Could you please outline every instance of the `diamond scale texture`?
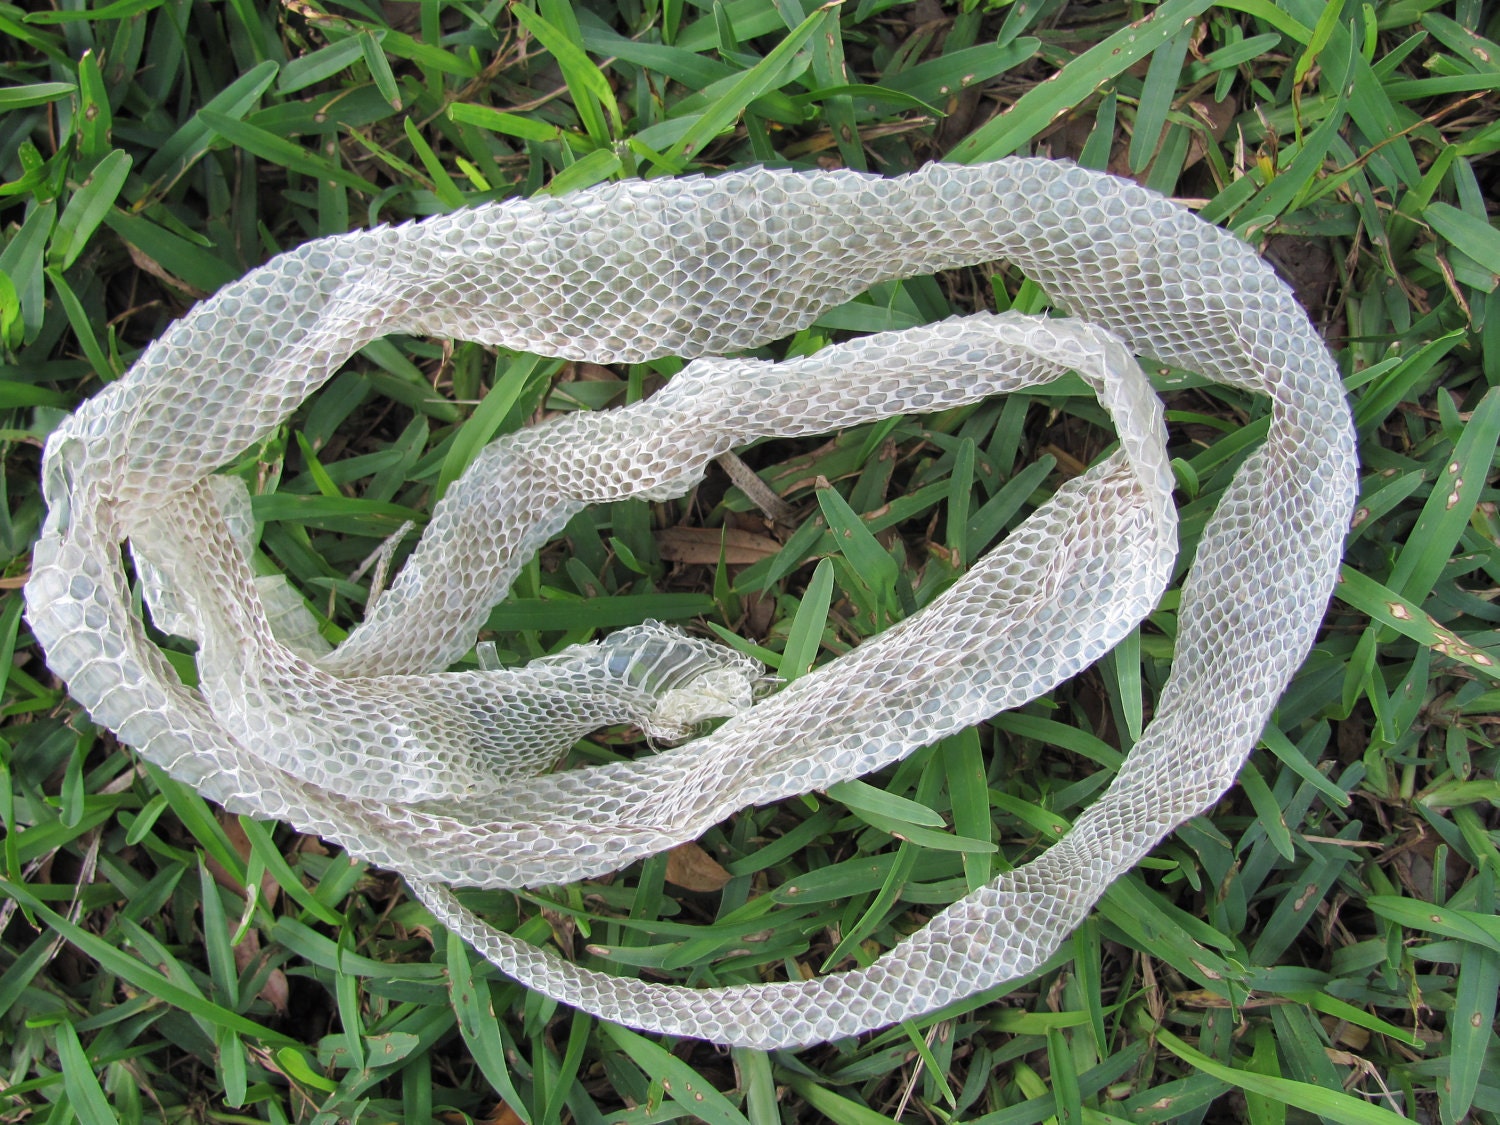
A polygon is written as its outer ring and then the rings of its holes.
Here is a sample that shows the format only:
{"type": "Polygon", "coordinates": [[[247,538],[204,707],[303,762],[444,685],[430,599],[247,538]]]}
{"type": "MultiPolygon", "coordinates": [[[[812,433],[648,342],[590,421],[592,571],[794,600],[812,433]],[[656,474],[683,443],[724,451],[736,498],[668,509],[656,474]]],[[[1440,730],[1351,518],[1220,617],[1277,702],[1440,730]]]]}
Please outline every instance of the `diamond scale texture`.
{"type": "Polygon", "coordinates": [[[417,223],[318,240],[276,258],[195,308],[50,437],[43,470],[49,513],[26,592],[28,619],[52,666],[91,714],[147,758],[234,811],[287,820],[403,874],[436,915],[512,976],[562,1001],[636,1027],[762,1048],[802,1045],[890,1024],[1026,973],[1046,959],[1115,878],[1227,788],[1311,642],[1332,586],[1355,491],[1352,425],[1333,361],[1287,289],[1245,244],[1138,186],[1053,161],[1017,159],[970,167],[935,165],[903,177],[751,170],[716,177],[616,184],[565,197],[493,204],[417,223]],[[452,887],[512,887],[593,877],[694,837],[733,811],[850,779],[1048,690],[1097,660],[1153,608],[1171,576],[1176,531],[1161,412],[1133,354],[1146,354],[1272,399],[1269,439],[1241,468],[1202,540],[1184,591],[1174,668],[1153,720],[1109,788],[1049,852],[958,902],[868,968],[812,980],[704,990],[621,979],[580,967],[489,927],[460,903],[452,887]],[[690,489],[716,454],[766,435],[817,434],[899,413],[934,411],[1080,372],[1113,415],[1121,440],[1117,454],[1068,484],[929,608],[756,704],[758,666],[726,648],[651,622],[513,670],[450,672],[528,557],[584,506],[631,496],[666,498],[690,489]],[[242,485],[213,471],[274,430],[363,343],[393,331],[451,336],[580,360],[627,363],[675,353],[693,361],[647,402],[568,417],[493,442],[439,503],[418,548],[357,630],[330,652],[286,583],[255,578],[245,555],[251,516],[242,485]],[[998,259],[1024,268],[1074,320],[983,314],[855,341],[780,364],[732,356],[792,332],[878,281],[998,259]],[[729,716],[715,732],[642,760],[556,774],[548,770],[579,735],[600,725],[633,721],[663,740],[680,740],[707,716],[729,716]],[[143,633],[119,562],[128,540],[156,624],[199,644],[200,687],[187,689],[143,633]]]}

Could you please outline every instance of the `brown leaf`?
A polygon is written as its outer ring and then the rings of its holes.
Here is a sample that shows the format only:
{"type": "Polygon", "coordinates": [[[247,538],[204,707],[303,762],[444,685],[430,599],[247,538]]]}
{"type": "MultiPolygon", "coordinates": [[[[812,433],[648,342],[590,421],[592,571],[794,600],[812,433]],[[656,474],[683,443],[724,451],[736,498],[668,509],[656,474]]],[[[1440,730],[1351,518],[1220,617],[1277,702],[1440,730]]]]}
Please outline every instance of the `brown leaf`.
{"type": "Polygon", "coordinates": [[[574,943],[577,932],[577,921],[573,916],[542,907],[541,914],[551,928],[555,942],[570,961],[575,956],[574,943]]]}
{"type": "MultiPolygon", "coordinates": [[[[1222,141],[1227,134],[1238,111],[1238,99],[1232,96],[1227,97],[1222,101],[1214,101],[1210,95],[1205,95],[1191,102],[1188,108],[1191,113],[1205,123],[1216,141],[1222,141]]],[[[1184,165],[1184,169],[1190,168],[1202,160],[1206,153],[1205,140],[1196,129],[1190,136],[1188,153],[1184,165]]]]}
{"type": "Polygon", "coordinates": [[[578,381],[603,382],[620,382],[618,375],[610,369],[601,365],[587,362],[578,362],[573,365],[574,372],[578,381]]]}
{"type": "Polygon", "coordinates": [[[657,532],[657,542],[660,556],[667,561],[708,565],[715,565],[719,562],[722,541],[725,563],[731,565],[747,565],[776,554],[782,545],[770,537],[736,529],[673,527],[657,532]]]}
{"type": "Polygon", "coordinates": [[[1060,470],[1072,476],[1080,476],[1087,472],[1088,466],[1072,454],[1054,444],[1048,444],[1039,451],[1051,455],[1058,461],[1060,470]]]}
{"type": "Polygon", "coordinates": [[[1347,1023],[1330,1016],[1325,1016],[1319,1020],[1337,1046],[1349,1047],[1356,1051],[1364,1050],[1369,1044],[1371,1034],[1367,1029],[1347,1023]]]}
{"type": "Polygon", "coordinates": [[[668,854],[665,877],[667,881],[685,889],[698,892],[710,892],[720,890],[732,877],[725,869],[697,844],[689,842],[673,848],[668,854]]]}
{"type": "Polygon", "coordinates": [[[1181,1006],[1196,1008],[1240,1009],[1240,1010],[1278,1005],[1287,1002],[1279,998],[1267,998],[1263,999],[1252,997],[1233,1002],[1207,989],[1198,989],[1173,993],[1173,1001],[1181,1006]]]}
{"type": "Polygon", "coordinates": [[[1299,302],[1315,318],[1321,315],[1336,288],[1338,280],[1338,266],[1325,239],[1288,235],[1273,235],[1265,240],[1262,249],[1263,256],[1270,262],[1282,278],[1291,285],[1299,302]]]}
{"type": "Polygon", "coordinates": [[[134,264],[140,269],[168,285],[198,299],[207,298],[208,293],[176,277],[134,244],[127,242],[126,248],[134,264]]]}
{"type": "MultiPolygon", "coordinates": [[[[475,1125],[524,1125],[523,1120],[507,1105],[501,1100],[487,1114],[474,1118],[475,1125]]],[[[437,1115],[438,1119],[448,1125],[460,1125],[470,1119],[458,1113],[445,1112],[437,1115]]]]}
{"type": "Polygon", "coordinates": [[[742,634],[753,639],[763,639],[768,637],[773,623],[776,606],[775,599],[757,590],[750,594],[742,596],[741,602],[744,614],[742,634]]]}

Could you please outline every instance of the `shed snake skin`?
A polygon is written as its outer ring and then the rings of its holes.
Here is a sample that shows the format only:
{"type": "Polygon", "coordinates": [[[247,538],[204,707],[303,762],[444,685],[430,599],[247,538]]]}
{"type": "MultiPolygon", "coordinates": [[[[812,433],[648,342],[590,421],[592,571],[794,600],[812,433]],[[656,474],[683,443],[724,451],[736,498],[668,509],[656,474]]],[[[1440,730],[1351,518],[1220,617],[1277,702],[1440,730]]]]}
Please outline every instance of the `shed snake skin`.
{"type": "Polygon", "coordinates": [[[1021,157],[977,166],[932,165],[903,177],[751,170],[704,178],[616,183],[568,196],[489,204],[423,221],[320,239],[278,256],[195,307],[50,436],[43,469],[49,512],[26,591],[29,622],[52,668],[95,719],[148,759],[232,811],[287,821],[403,875],[433,913],[510,975],[555,998],[628,1026],[761,1048],[804,1045],[888,1025],[1028,973],[1045,961],[1115,878],[1227,789],[1312,642],[1330,594],[1354,497],[1354,433],[1334,362],[1290,292],[1248,246],[1146,189],[1064,163],[1021,157]],[[1270,437],[1239,469],[1203,536],[1183,592],[1172,672],[1147,727],[1107,790],[1046,853],[959,901],[868,967],[802,981],[697,989],[618,977],[580,966],[491,927],[460,903],[451,887],[507,888],[596,877],[693,838],[734,811],[852,779],[1045,692],[1095,662],[1154,609],[1171,575],[1177,540],[1161,407],[1135,358],[1139,353],[1271,399],[1270,437]],[[716,455],[762,437],[818,434],[898,414],[930,412],[1050,381],[1071,369],[1091,384],[1117,425],[1118,450],[1068,483],[928,607],[757,703],[758,665],[725,647],[652,622],[514,669],[444,671],[465,654],[524,562],[584,506],[636,496],[662,500],[686,492],[716,455]],[[436,506],[419,545],[359,626],[331,651],[286,580],[255,575],[247,551],[254,526],[244,485],[215,471],[272,433],[359,347],[389,332],[443,336],[603,364],[679,355],[692,361],[659,392],[632,406],[567,415],[492,442],[436,506]],[[793,332],[876,283],[1002,259],[1023,269],[1070,319],[981,314],[855,340],[777,364],[740,354],[793,332]],[[589,729],[627,721],[663,738],[681,737],[712,716],[729,716],[714,732],[634,761],[554,773],[556,760],[589,729]],[[126,541],[154,624],[196,643],[200,684],[186,688],[145,632],[122,557],[126,541]]]}

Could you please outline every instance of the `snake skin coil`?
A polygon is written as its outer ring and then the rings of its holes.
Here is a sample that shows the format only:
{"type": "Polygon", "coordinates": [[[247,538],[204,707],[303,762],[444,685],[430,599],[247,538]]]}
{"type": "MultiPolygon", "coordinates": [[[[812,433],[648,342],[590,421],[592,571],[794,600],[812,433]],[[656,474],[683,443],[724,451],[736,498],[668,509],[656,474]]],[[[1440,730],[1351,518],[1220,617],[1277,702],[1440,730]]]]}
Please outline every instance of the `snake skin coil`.
{"type": "Polygon", "coordinates": [[[190,311],[49,438],[43,471],[49,512],[26,591],[28,620],[52,667],[93,717],[150,760],[232,811],[288,821],[403,875],[436,916],[512,976],[557,999],[634,1027],[760,1048],[799,1046],[891,1024],[1031,971],[1048,957],[1114,879],[1227,789],[1309,646],[1330,594],[1354,496],[1353,429],[1333,361],[1289,291],[1245,244],[1141,187],[1059,162],[1015,159],[977,166],[933,165],[903,177],[751,170],[707,178],[617,183],[573,195],[486,205],[421,222],[320,239],[277,257],[190,311]],[[1151,722],[1107,791],[1051,850],[954,904],[867,968],[804,981],[701,990],[619,978],[578,966],[490,927],[459,903],[451,886],[506,888],[595,877],[690,839],[737,810],[854,778],[1047,691],[1100,658],[1153,608],[1170,578],[1177,538],[1160,406],[1134,358],[1137,352],[1271,398],[1270,437],[1240,468],[1204,535],[1183,591],[1174,665],[1151,722]],[[750,691],[761,669],[726,648],[653,623],[515,669],[450,672],[528,557],[586,504],[683,494],[717,454],[767,435],[816,434],[897,414],[928,412],[1048,381],[1071,369],[1086,378],[1116,422],[1119,451],[1070,482],[928,608],[757,704],[750,691]],[[358,628],[332,652],[285,580],[255,577],[246,554],[253,523],[244,486],[213,471],[273,432],[358,347],[389,332],[435,335],[608,364],[678,354],[693,362],[644,403],[569,415],[493,442],[437,505],[419,546],[358,628]],[[779,364],[732,356],[795,331],[875,283],[1001,259],[1023,268],[1073,320],[982,314],[862,339],[779,364]],[[640,760],[553,774],[551,765],[586,730],[626,721],[672,739],[708,716],[730,716],[714,733],[640,760]],[[121,560],[127,540],[155,623],[198,644],[199,687],[186,688],[142,630],[121,560]]]}

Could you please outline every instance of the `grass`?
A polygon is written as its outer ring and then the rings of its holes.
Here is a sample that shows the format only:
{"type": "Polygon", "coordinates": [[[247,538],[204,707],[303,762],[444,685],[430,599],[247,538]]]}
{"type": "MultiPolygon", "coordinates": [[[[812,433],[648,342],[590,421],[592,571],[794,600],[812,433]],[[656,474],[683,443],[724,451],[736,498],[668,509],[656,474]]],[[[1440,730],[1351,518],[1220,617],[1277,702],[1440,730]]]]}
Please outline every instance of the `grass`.
{"type": "MultiPolygon", "coordinates": [[[[0,1121],[666,1121],[1252,1122],[1500,1121],[1497,723],[1500,719],[1500,495],[1492,484],[1500,418],[1500,240],[1485,202],[1500,195],[1500,13],[1474,0],[923,4],[778,0],[384,4],[70,0],[53,9],[0,5],[0,438],[6,444],[0,510],[0,818],[0,1121]],[[898,172],[935,158],[984,160],[1029,150],[1133,175],[1250,239],[1291,279],[1337,355],[1356,411],[1364,469],[1343,579],[1318,642],[1234,790],[1111,890],[1093,917],[1031,978],[862,1040],[773,1055],[643,1037],[525,993],[436,927],[395,878],[276,825],[227,817],[89,724],[45,667],[22,621],[19,591],[41,514],[39,444],[67,410],[114,378],[174,316],[266,257],[312,237],[518,195],[761,162],[898,172]]],[[[1161,690],[1175,630],[1176,590],[1117,653],[1053,695],[832,793],[741,813],[690,848],[583,886],[472,896],[496,923],[612,971],[707,985],[863,962],[1000,867],[1036,855],[1107,782],[1161,690]]],[[[773,527],[721,476],[681,503],[621,503],[581,516],[526,570],[485,634],[503,661],[522,660],[652,616],[735,636],[788,677],[837,654],[929,598],[1111,440],[1100,409],[1063,388],[803,442],[765,442],[743,456],[797,520],[773,527]]],[[[288,576],[337,639],[361,615],[370,577],[350,578],[383,538],[422,515],[488,439],[548,411],[600,408],[648,393],[676,364],[595,369],[434,340],[392,338],[368,347],[238,470],[261,482],[259,568],[288,576]]],[[[1264,431],[1265,402],[1164,371],[1186,557],[1235,466],[1264,431]]],[[[981,307],[1045,308],[1035,285],[1003,265],[878,287],[772,351],[779,355],[981,307]]],[[[580,743],[574,761],[600,761],[640,748],[619,729],[580,743]]]]}

